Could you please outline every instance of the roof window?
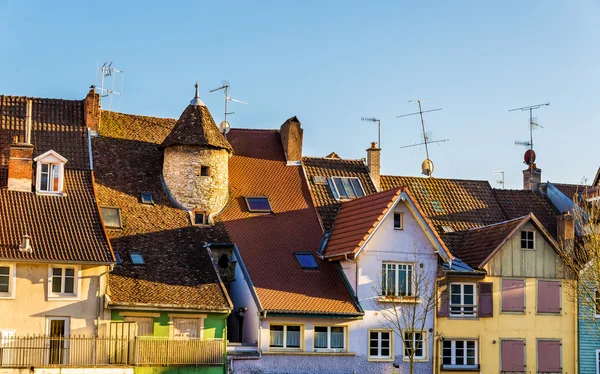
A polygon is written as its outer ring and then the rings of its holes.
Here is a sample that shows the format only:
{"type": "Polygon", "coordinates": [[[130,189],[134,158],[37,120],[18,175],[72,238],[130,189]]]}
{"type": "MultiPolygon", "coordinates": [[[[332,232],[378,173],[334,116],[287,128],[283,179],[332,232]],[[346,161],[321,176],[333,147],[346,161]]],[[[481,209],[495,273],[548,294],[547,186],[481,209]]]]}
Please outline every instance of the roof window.
{"type": "Polygon", "coordinates": [[[141,195],[141,200],[142,204],[146,204],[150,205],[153,204],[153,200],[152,193],[148,192],[142,192],[141,195]]]}
{"type": "Polygon", "coordinates": [[[445,233],[449,233],[454,232],[454,230],[451,226],[443,225],[441,227],[443,232],[445,233]]]}
{"type": "Polygon", "coordinates": [[[119,252],[114,252],[115,257],[116,261],[117,266],[118,265],[122,265],[122,259],[119,252]]]}
{"type": "Polygon", "coordinates": [[[121,215],[120,208],[114,207],[100,207],[101,216],[103,221],[106,228],[114,228],[118,229],[122,228],[121,215]]]}
{"type": "Polygon", "coordinates": [[[313,176],[312,179],[313,179],[313,183],[317,185],[327,185],[327,178],[323,176],[313,176]]]}
{"type": "Polygon", "coordinates": [[[335,198],[339,200],[346,199],[353,199],[365,196],[364,190],[359,179],[355,177],[333,177],[327,180],[335,198]]]}
{"type": "Polygon", "coordinates": [[[138,252],[130,252],[129,256],[132,263],[132,264],[137,265],[141,265],[145,264],[145,262],[142,254],[138,252]]]}
{"type": "Polygon", "coordinates": [[[256,213],[268,213],[272,212],[272,210],[268,197],[245,197],[249,212],[256,213]]]}
{"type": "Polygon", "coordinates": [[[312,254],[313,253],[307,252],[296,252],[295,255],[302,269],[318,269],[318,265],[315,259],[312,254]]]}
{"type": "Polygon", "coordinates": [[[441,205],[439,201],[435,200],[431,202],[433,203],[432,204],[433,208],[435,211],[440,213],[443,212],[442,206],[441,205]]]}

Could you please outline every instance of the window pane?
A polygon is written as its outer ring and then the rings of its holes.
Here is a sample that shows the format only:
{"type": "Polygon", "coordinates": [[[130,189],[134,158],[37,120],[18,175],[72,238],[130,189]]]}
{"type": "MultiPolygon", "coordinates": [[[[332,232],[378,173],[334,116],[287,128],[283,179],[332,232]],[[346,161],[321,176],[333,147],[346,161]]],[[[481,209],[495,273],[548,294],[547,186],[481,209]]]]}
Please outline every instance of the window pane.
{"type": "Polygon", "coordinates": [[[64,292],[67,293],[74,293],[74,278],[72,277],[65,277],[65,288],[64,292]]]}
{"type": "Polygon", "coordinates": [[[344,348],[344,328],[342,327],[331,327],[331,348],[335,348],[340,349],[344,348]]]}
{"type": "Polygon", "coordinates": [[[314,347],[317,348],[327,348],[327,327],[315,327],[314,330],[314,347]]]}
{"type": "Polygon", "coordinates": [[[101,207],[100,209],[103,220],[106,227],[119,228],[121,227],[120,214],[120,208],[101,207]]]}
{"type": "Polygon", "coordinates": [[[271,212],[271,207],[269,201],[267,197],[246,197],[248,208],[250,212],[271,212]]]}
{"type": "Polygon", "coordinates": [[[56,293],[60,293],[62,290],[62,278],[60,277],[54,276],[52,279],[52,292],[56,293]]]}
{"type": "Polygon", "coordinates": [[[144,259],[141,253],[133,252],[130,253],[130,258],[133,264],[136,265],[141,265],[145,263],[144,259]]]}
{"type": "Polygon", "coordinates": [[[0,269],[0,275],[9,275],[10,271],[10,267],[6,266],[1,266],[0,269]]]}
{"type": "Polygon", "coordinates": [[[9,292],[9,286],[10,278],[9,274],[10,270],[9,267],[0,267],[0,292],[5,292],[5,293],[9,292]]]}
{"type": "Polygon", "coordinates": [[[286,347],[289,348],[299,348],[300,346],[300,326],[287,326],[286,343],[286,347]]]}
{"type": "Polygon", "coordinates": [[[386,295],[391,296],[395,296],[396,294],[395,284],[396,282],[396,266],[393,264],[387,264],[387,291],[386,295]]]}
{"type": "Polygon", "coordinates": [[[350,181],[352,186],[354,190],[354,192],[357,197],[361,197],[365,196],[365,194],[362,188],[358,179],[359,178],[351,178],[350,181]]]}
{"type": "Polygon", "coordinates": [[[43,191],[48,191],[48,173],[41,172],[43,173],[40,174],[40,190],[43,191]]]}
{"type": "Polygon", "coordinates": [[[355,198],[357,197],[348,178],[342,178],[341,180],[345,190],[348,197],[349,198],[355,198]]]}
{"type": "Polygon", "coordinates": [[[316,261],[312,255],[313,254],[307,253],[295,253],[296,257],[302,268],[307,269],[314,269],[318,268],[316,261]]]}
{"type": "Polygon", "coordinates": [[[333,178],[335,185],[339,194],[339,198],[342,199],[348,198],[348,195],[346,191],[341,178],[333,178]]]}
{"type": "Polygon", "coordinates": [[[72,268],[66,268],[65,271],[65,275],[68,276],[74,276],[74,269],[72,268]]]}
{"type": "Polygon", "coordinates": [[[57,276],[61,276],[62,274],[62,268],[53,268],[53,275],[57,276]]]}
{"type": "Polygon", "coordinates": [[[52,183],[51,190],[54,191],[58,191],[59,189],[59,165],[52,165],[52,183]]]}
{"type": "Polygon", "coordinates": [[[270,326],[270,347],[283,347],[283,331],[284,327],[282,326],[277,325],[274,325],[270,326]]]}
{"type": "Polygon", "coordinates": [[[198,328],[199,320],[195,318],[173,318],[174,336],[178,337],[182,337],[195,338],[199,337],[198,328]]]}

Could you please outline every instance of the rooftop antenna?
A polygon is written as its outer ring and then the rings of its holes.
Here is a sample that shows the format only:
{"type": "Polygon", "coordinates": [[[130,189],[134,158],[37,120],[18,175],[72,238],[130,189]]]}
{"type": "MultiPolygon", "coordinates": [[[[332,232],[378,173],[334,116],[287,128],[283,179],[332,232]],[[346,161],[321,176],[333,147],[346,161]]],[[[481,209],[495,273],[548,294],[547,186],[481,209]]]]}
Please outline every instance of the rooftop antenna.
{"type": "Polygon", "coordinates": [[[377,118],[373,117],[363,117],[362,116],[361,121],[376,122],[378,127],[378,147],[381,148],[381,144],[380,131],[381,120],[377,118]]]}
{"type": "Polygon", "coordinates": [[[211,93],[221,90],[223,90],[225,94],[225,104],[224,117],[224,121],[221,122],[219,126],[225,134],[229,131],[230,125],[227,121],[227,116],[235,114],[235,112],[228,112],[228,103],[231,101],[243,104],[249,104],[243,101],[232,98],[229,95],[229,91],[230,85],[228,81],[224,80],[222,82],[222,86],[218,88],[208,91],[211,93]]]}
{"type": "Polygon", "coordinates": [[[419,114],[421,119],[423,142],[411,145],[400,147],[401,148],[405,148],[412,147],[420,145],[425,145],[426,154],[426,158],[421,165],[423,174],[429,177],[432,175],[434,168],[433,162],[429,159],[428,144],[432,143],[445,142],[450,139],[446,139],[435,141],[430,140],[430,136],[425,130],[424,120],[423,117],[423,113],[438,111],[443,110],[440,108],[423,111],[421,103],[425,101],[421,100],[412,100],[408,102],[414,102],[418,103],[419,111],[412,113],[400,115],[395,118],[400,118],[414,115],[419,114]]]}
{"type": "Polygon", "coordinates": [[[109,61],[104,63],[101,68],[101,84],[99,89],[98,87],[99,93],[101,98],[105,97],[109,97],[109,103],[108,110],[112,109],[113,96],[117,94],[119,98],[118,105],[118,110],[120,110],[120,105],[121,97],[123,92],[123,88],[124,78],[125,72],[112,66],[113,62],[109,61]],[[120,80],[119,88],[115,89],[115,83],[120,80]]]}
{"type": "MultiPolygon", "coordinates": [[[[530,115],[529,122],[529,127],[530,137],[529,141],[515,141],[515,145],[525,146],[529,148],[524,155],[524,163],[527,164],[529,169],[535,168],[536,155],[533,149],[533,131],[534,127],[544,128],[537,123],[537,119],[533,117],[532,113],[534,109],[538,109],[544,106],[548,106],[551,104],[549,103],[544,103],[525,107],[517,108],[509,110],[509,112],[516,111],[529,111],[530,115]]],[[[532,184],[533,173],[530,172],[530,187],[532,184]]]]}
{"type": "Polygon", "coordinates": [[[505,178],[504,176],[505,174],[503,170],[498,170],[500,171],[492,171],[492,174],[501,175],[501,179],[496,181],[496,183],[501,185],[503,190],[504,188],[505,190],[505,178]]]}

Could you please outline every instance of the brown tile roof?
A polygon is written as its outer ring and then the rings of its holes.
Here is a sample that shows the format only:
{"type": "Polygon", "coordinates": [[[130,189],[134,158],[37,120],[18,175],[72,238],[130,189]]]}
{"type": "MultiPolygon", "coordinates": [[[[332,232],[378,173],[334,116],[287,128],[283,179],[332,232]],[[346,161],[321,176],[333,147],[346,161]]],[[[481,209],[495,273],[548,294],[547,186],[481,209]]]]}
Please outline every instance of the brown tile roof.
{"type": "Polygon", "coordinates": [[[584,191],[589,188],[591,186],[572,184],[552,183],[553,185],[570,199],[573,199],[574,196],[579,193],[584,191]]]}
{"type": "Polygon", "coordinates": [[[560,213],[548,198],[537,191],[519,190],[512,190],[494,189],[494,195],[504,213],[507,220],[527,215],[533,213],[551,235],[556,238],[557,233],[556,229],[557,225],[556,218],[560,213]]]}
{"type": "Polygon", "coordinates": [[[371,234],[376,228],[389,210],[393,207],[398,197],[402,193],[402,188],[398,188],[370,195],[350,201],[342,203],[334,225],[323,254],[326,257],[332,257],[347,254],[355,254],[368,239],[371,234]]]}
{"type": "Polygon", "coordinates": [[[527,216],[483,227],[471,229],[451,235],[460,236],[460,245],[454,246],[454,254],[470,266],[476,269],[481,267],[485,259],[495,251],[498,246],[502,244],[515,229],[521,226],[524,220],[528,220],[527,216]]]}
{"type": "Polygon", "coordinates": [[[113,263],[113,255],[103,229],[94,194],[93,177],[90,169],[87,138],[87,129],[84,123],[84,110],[83,101],[32,98],[32,118],[33,126],[31,137],[34,148],[34,157],[52,149],[68,159],[65,168],[64,196],[44,196],[33,193],[12,191],[7,190],[8,147],[12,142],[15,135],[24,136],[27,101],[26,97],[0,96],[0,257],[4,258],[35,261],[113,263]],[[30,235],[33,250],[31,254],[21,253],[18,248],[24,234],[30,235]]]}
{"type": "Polygon", "coordinates": [[[227,136],[235,152],[229,163],[229,176],[231,200],[221,218],[232,240],[236,243],[253,282],[262,307],[272,313],[327,314],[356,316],[361,314],[350,293],[336,265],[316,258],[322,237],[322,231],[300,166],[287,166],[278,131],[233,129],[227,136]],[[268,196],[274,214],[249,214],[243,196],[268,196]],[[319,266],[318,270],[303,270],[293,254],[300,251],[312,252],[319,266]]]}
{"type": "Polygon", "coordinates": [[[162,143],[162,147],[166,147],[176,145],[197,145],[225,149],[231,152],[232,149],[230,144],[220,132],[215,123],[214,120],[207,107],[202,105],[188,105],[175,125],[170,133],[162,143]]]}
{"type": "Polygon", "coordinates": [[[593,181],[592,186],[600,186],[600,166],[597,172],[593,181]]]}
{"type": "Polygon", "coordinates": [[[228,237],[222,225],[211,227],[201,227],[192,226],[187,212],[177,208],[164,192],[161,180],[162,156],[160,145],[174,124],[175,120],[130,115],[103,111],[99,132],[100,137],[93,139],[93,151],[99,205],[121,207],[123,230],[107,230],[114,250],[120,254],[124,264],[117,265],[109,277],[110,294],[112,303],[130,303],[179,307],[209,310],[225,310],[230,308],[228,298],[213,266],[211,258],[206,249],[202,247],[202,242],[229,242],[228,237]],[[140,252],[144,257],[146,265],[133,265],[128,257],[130,252],[140,252]],[[152,192],[154,205],[145,205],[140,202],[141,192],[152,192]]]}
{"type": "Polygon", "coordinates": [[[331,154],[327,158],[311,157],[303,157],[303,165],[307,175],[309,185],[315,205],[316,205],[326,231],[330,230],[336,217],[341,202],[335,199],[331,190],[328,184],[316,184],[313,178],[316,176],[322,176],[328,178],[336,176],[343,177],[355,177],[359,178],[366,195],[373,194],[377,192],[370,177],[366,166],[362,160],[348,160],[337,158],[330,158],[331,154]]]}
{"type": "Polygon", "coordinates": [[[431,221],[442,237],[445,232],[442,226],[448,226],[455,231],[459,231],[505,221],[506,217],[496,200],[491,187],[487,181],[415,177],[389,176],[381,176],[381,183],[382,190],[398,187],[407,186],[427,216],[431,221]]]}

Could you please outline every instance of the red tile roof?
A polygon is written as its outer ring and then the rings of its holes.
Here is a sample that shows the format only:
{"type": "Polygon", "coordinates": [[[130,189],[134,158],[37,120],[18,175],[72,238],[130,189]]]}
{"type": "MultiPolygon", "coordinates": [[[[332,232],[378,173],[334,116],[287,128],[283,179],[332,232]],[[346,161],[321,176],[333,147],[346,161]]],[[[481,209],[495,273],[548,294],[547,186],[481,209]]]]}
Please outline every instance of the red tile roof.
{"type": "Polygon", "coordinates": [[[229,177],[231,200],[220,218],[225,226],[232,240],[236,243],[253,282],[259,299],[264,309],[274,313],[323,314],[357,316],[361,314],[336,265],[316,258],[322,237],[322,231],[300,166],[287,166],[278,131],[234,129],[226,136],[235,151],[229,163],[229,177]],[[244,196],[268,196],[274,214],[257,214],[248,212],[244,196]],[[293,254],[302,251],[313,252],[318,265],[318,270],[303,270],[293,254]]]}
{"type": "Polygon", "coordinates": [[[103,229],[94,194],[93,177],[89,162],[87,130],[84,121],[84,106],[82,100],[64,100],[7,96],[0,96],[0,258],[39,261],[100,263],[107,264],[114,261],[113,254],[103,229]],[[52,149],[68,160],[65,166],[64,196],[44,196],[29,192],[7,191],[8,148],[16,134],[24,138],[27,104],[28,99],[32,101],[32,125],[31,141],[34,146],[33,158],[52,149]],[[18,248],[24,234],[30,235],[33,253],[21,253],[18,248]]]}
{"type": "Polygon", "coordinates": [[[118,230],[112,229],[107,230],[114,250],[120,254],[124,264],[117,265],[109,275],[109,292],[112,304],[140,304],[148,306],[165,306],[206,310],[227,310],[231,308],[226,292],[219,280],[210,255],[203,246],[203,242],[230,242],[222,224],[211,227],[197,227],[191,225],[189,214],[175,205],[164,192],[161,177],[163,156],[160,145],[175,124],[175,120],[132,115],[103,111],[99,131],[100,137],[92,139],[98,200],[100,205],[119,207],[121,211],[123,229],[118,230]],[[140,252],[144,257],[146,265],[133,265],[128,257],[131,252],[140,252]],[[143,205],[140,200],[141,192],[151,192],[154,205],[143,205]]]}
{"type": "Polygon", "coordinates": [[[367,196],[343,203],[338,214],[325,249],[323,253],[325,257],[333,257],[346,254],[355,254],[367,240],[396,201],[402,192],[402,188],[398,188],[367,196]]]}

